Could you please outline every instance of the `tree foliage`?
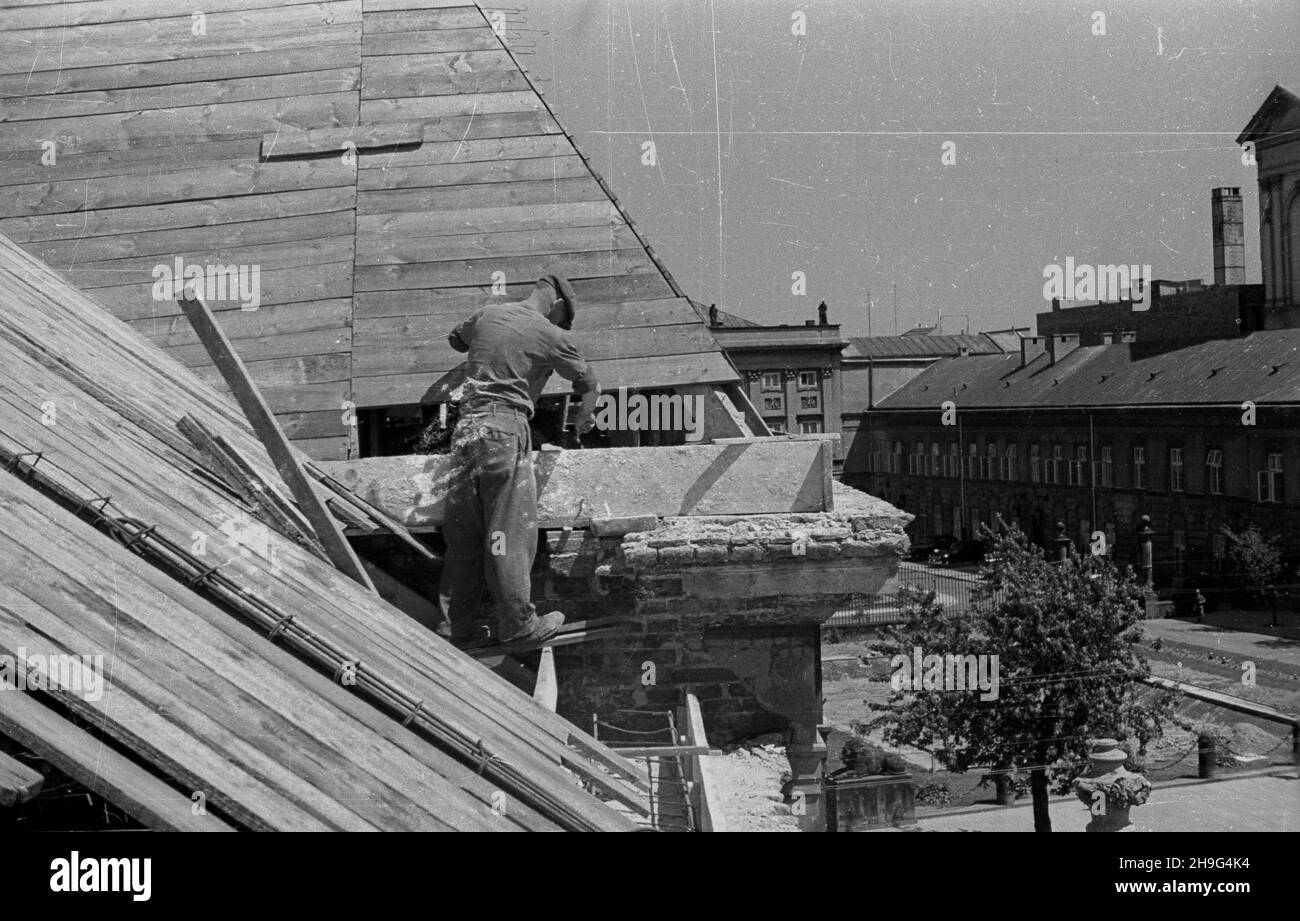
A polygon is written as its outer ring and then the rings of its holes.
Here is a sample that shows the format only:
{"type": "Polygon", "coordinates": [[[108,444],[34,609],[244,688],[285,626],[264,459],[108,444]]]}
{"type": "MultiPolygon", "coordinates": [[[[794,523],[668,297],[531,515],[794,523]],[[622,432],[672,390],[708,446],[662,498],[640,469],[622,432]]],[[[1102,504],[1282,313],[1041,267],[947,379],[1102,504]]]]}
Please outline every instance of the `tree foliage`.
{"type": "Polygon", "coordinates": [[[1229,555],[1238,571],[1245,579],[1254,593],[1262,592],[1278,575],[1282,568],[1280,548],[1274,542],[1267,539],[1256,525],[1250,525],[1247,529],[1238,533],[1225,526],[1220,529],[1230,542],[1229,555]]]}
{"type": "Polygon", "coordinates": [[[1104,556],[1082,556],[1071,550],[1064,563],[1052,562],[1017,529],[997,535],[985,528],[981,536],[992,545],[969,611],[950,615],[932,593],[913,593],[906,607],[906,622],[892,629],[883,644],[887,655],[912,657],[918,646],[925,654],[998,656],[998,698],[984,701],[977,690],[895,690],[870,724],[885,726],[885,742],[934,750],[948,769],[961,773],[979,766],[1030,778],[1036,830],[1051,831],[1047,808],[1050,780],[1063,792],[1086,766],[1088,738],[1112,737],[1144,744],[1159,735],[1172,710],[1172,698],[1141,683],[1151,672],[1138,644],[1144,607],[1144,591],[1130,569],[1120,570],[1104,556]]]}

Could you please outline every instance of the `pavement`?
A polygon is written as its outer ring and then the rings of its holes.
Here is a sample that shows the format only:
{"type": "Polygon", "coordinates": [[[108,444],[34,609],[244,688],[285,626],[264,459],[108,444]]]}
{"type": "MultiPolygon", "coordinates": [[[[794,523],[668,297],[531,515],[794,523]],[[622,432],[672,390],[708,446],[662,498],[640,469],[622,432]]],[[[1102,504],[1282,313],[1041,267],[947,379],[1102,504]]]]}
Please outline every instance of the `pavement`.
{"type": "Polygon", "coordinates": [[[1283,615],[1281,628],[1269,629],[1267,613],[1243,611],[1222,611],[1206,615],[1206,621],[1200,624],[1185,618],[1162,618],[1143,621],[1148,633],[1167,642],[1206,649],[1237,658],[1271,662],[1285,666],[1290,670],[1300,670],[1300,628],[1287,623],[1298,618],[1293,614],[1283,615]]]}
{"type": "MultiPolygon", "coordinates": [[[[1147,803],[1130,811],[1134,831],[1190,832],[1300,832],[1300,778],[1294,769],[1274,769],[1265,772],[1222,779],[1155,785],[1147,803]]],[[[920,818],[910,830],[933,831],[1033,831],[1032,805],[1026,796],[1012,806],[996,806],[920,818]]],[[[1054,798],[1049,805],[1053,831],[1083,831],[1091,818],[1086,807],[1073,797],[1054,798]]]]}

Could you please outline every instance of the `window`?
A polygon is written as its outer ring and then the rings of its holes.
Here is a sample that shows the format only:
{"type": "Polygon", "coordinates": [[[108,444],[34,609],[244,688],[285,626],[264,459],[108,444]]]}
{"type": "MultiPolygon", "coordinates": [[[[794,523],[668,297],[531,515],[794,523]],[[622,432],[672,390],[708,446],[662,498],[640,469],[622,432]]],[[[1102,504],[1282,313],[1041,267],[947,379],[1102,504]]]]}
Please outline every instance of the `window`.
{"type": "Polygon", "coordinates": [[[1266,469],[1258,472],[1257,477],[1257,501],[1279,503],[1283,501],[1282,453],[1268,453],[1266,469]]]}
{"type": "Polygon", "coordinates": [[[932,508],[932,522],[934,530],[934,535],[941,534],[944,526],[943,506],[939,503],[935,503],[932,508]]]}
{"type": "Polygon", "coordinates": [[[987,447],[987,455],[986,474],[987,478],[994,480],[998,479],[1000,471],[1000,462],[996,443],[990,442],[987,447]]]}
{"type": "Polygon", "coordinates": [[[903,449],[903,444],[900,440],[893,443],[893,452],[891,464],[891,472],[895,474],[901,473],[901,469],[903,449]]]}
{"type": "Polygon", "coordinates": [[[1211,535],[1211,553],[1214,571],[1221,571],[1224,565],[1224,561],[1226,557],[1226,538],[1222,533],[1216,532],[1211,535]]]}
{"type": "Polygon", "coordinates": [[[1185,532],[1181,530],[1172,530],[1172,540],[1173,558],[1175,570],[1179,574],[1183,573],[1184,569],[1186,546],[1186,539],[1185,532]]]}
{"type": "Polygon", "coordinates": [[[962,520],[961,509],[959,505],[954,504],[952,508],[952,535],[959,538],[962,534],[962,520]]]}
{"type": "Polygon", "coordinates": [[[978,447],[974,442],[968,444],[967,470],[966,475],[968,479],[976,479],[978,475],[979,462],[978,447]]]}
{"type": "Polygon", "coordinates": [[[761,389],[764,391],[779,391],[783,389],[780,372],[763,372],[761,378],[761,389]]]}
{"type": "Polygon", "coordinates": [[[799,423],[799,430],[800,434],[818,434],[822,432],[822,424],[821,420],[801,420],[799,423]]]}
{"type": "Polygon", "coordinates": [[[1223,449],[1208,449],[1206,455],[1206,487],[1209,494],[1216,495],[1223,495],[1223,449]]]}
{"type": "Polygon", "coordinates": [[[786,431],[786,421],[784,418],[774,419],[768,418],[764,420],[771,431],[775,434],[784,434],[786,431]]]}
{"type": "Polygon", "coordinates": [[[1169,448],[1169,485],[1171,491],[1183,492],[1183,448],[1169,448]]]}
{"type": "Polygon", "coordinates": [[[1008,444],[1005,450],[1003,458],[1003,480],[1010,482],[1018,479],[1018,472],[1016,464],[1017,456],[1017,446],[1014,444],[1008,444]]]}
{"type": "Polygon", "coordinates": [[[1029,450],[1030,478],[1031,482],[1036,483],[1041,482],[1041,451],[1040,446],[1036,444],[1031,444],[1029,450]]]}
{"type": "Polygon", "coordinates": [[[811,392],[809,393],[799,393],[799,407],[800,411],[821,411],[820,392],[811,392]]]}
{"type": "Polygon", "coordinates": [[[928,474],[932,476],[938,476],[940,473],[940,445],[936,442],[932,442],[931,446],[930,463],[928,474]]]}
{"type": "Polygon", "coordinates": [[[908,471],[910,475],[916,476],[924,473],[924,465],[925,461],[924,450],[925,452],[924,443],[920,441],[916,441],[909,456],[908,465],[908,471]]]}
{"type": "Polygon", "coordinates": [[[1064,464],[1064,446],[1057,445],[1053,447],[1053,452],[1049,482],[1060,486],[1062,480],[1062,468],[1064,464]]]}
{"type": "Polygon", "coordinates": [[[818,373],[816,370],[800,370],[798,373],[798,389],[803,390],[815,390],[819,388],[818,373]]]}
{"type": "Polygon", "coordinates": [[[1087,468],[1087,448],[1083,446],[1076,446],[1075,453],[1075,459],[1068,464],[1067,472],[1068,484],[1074,486],[1085,486],[1084,472],[1087,468]]]}
{"type": "Polygon", "coordinates": [[[957,477],[960,473],[960,462],[959,445],[955,442],[950,442],[948,454],[945,460],[945,475],[951,477],[957,477]]]}
{"type": "Polygon", "coordinates": [[[1104,532],[1106,539],[1106,555],[1113,558],[1115,551],[1116,536],[1115,523],[1112,521],[1105,524],[1104,532]]]}
{"type": "Polygon", "coordinates": [[[1103,446],[1100,450],[1101,457],[1094,476],[1094,484],[1110,488],[1113,484],[1113,449],[1109,446],[1103,446]]]}
{"type": "Polygon", "coordinates": [[[1145,473],[1146,461],[1146,454],[1144,446],[1134,446],[1132,450],[1132,487],[1135,489],[1146,489],[1146,477],[1145,473]]]}
{"type": "Polygon", "coordinates": [[[784,397],[779,394],[775,395],[763,395],[762,399],[764,412],[784,412],[784,397]]]}

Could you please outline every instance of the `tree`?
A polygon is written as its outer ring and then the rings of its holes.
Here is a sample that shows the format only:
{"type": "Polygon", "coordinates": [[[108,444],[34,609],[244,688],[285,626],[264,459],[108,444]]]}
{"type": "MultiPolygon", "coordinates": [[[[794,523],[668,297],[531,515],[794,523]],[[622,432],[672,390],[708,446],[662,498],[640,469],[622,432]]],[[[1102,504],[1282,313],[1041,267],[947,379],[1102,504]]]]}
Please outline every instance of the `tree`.
{"type": "Polygon", "coordinates": [[[948,769],[959,772],[986,765],[1005,775],[1029,773],[1035,831],[1051,831],[1047,797],[1053,780],[1063,793],[1087,763],[1087,739],[1094,737],[1132,739],[1142,746],[1159,735],[1172,712],[1172,695],[1153,691],[1141,682],[1151,673],[1139,646],[1145,597],[1130,568],[1122,572],[1103,556],[1081,556],[1072,549],[1064,562],[1052,562],[1017,529],[998,536],[985,527],[981,536],[993,545],[968,612],[949,615],[932,593],[914,593],[905,608],[906,622],[890,631],[883,645],[892,658],[895,691],[868,725],[883,725],[885,742],[933,749],[948,769]],[[972,660],[990,679],[974,690],[961,690],[960,676],[965,668],[968,688],[972,660]],[[925,673],[919,687],[907,684],[907,658],[912,673],[919,658],[925,673]],[[935,675],[930,655],[942,657],[942,675],[935,675]]]}
{"type": "Polygon", "coordinates": [[[1258,598],[1281,571],[1281,550],[1274,542],[1264,537],[1257,525],[1250,525],[1245,531],[1238,533],[1225,526],[1220,529],[1230,542],[1229,554],[1237,570],[1245,579],[1254,597],[1258,598]]]}

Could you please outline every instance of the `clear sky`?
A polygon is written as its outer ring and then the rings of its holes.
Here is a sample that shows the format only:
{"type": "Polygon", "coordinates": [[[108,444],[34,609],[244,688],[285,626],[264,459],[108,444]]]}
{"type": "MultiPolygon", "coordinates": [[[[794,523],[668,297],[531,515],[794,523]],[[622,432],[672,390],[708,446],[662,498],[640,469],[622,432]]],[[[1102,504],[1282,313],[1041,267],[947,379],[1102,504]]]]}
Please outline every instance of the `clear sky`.
{"type": "Polygon", "coordinates": [[[1232,141],[1276,83],[1300,93],[1300,3],[1295,0],[869,0],[526,0],[509,38],[541,89],[689,295],[761,322],[801,322],[823,297],[849,336],[868,333],[868,291],[873,334],[894,332],[891,284],[897,285],[899,331],[943,317],[944,333],[1029,325],[1045,303],[1043,269],[1053,262],[1151,264],[1155,278],[1212,278],[1210,189],[1238,185],[1245,195],[1248,282],[1259,281],[1257,176],[1232,141]],[[791,296],[791,273],[807,274],[807,297],[791,296]],[[654,141],[657,164],[643,165],[643,142],[654,141]],[[796,12],[806,15],[806,35],[791,34],[796,12]],[[955,165],[942,164],[945,141],[955,145],[955,165]]]}

